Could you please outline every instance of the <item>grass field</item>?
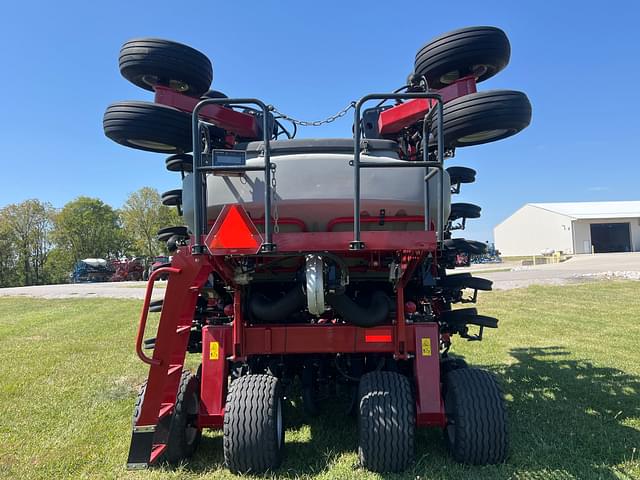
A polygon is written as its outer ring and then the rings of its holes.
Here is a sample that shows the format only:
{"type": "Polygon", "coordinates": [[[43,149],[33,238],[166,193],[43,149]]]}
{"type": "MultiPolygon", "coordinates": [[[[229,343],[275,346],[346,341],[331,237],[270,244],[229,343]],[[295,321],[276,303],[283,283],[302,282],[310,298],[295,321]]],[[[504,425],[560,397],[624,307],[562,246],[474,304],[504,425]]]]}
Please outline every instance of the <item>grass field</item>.
{"type": "MultiPolygon", "coordinates": [[[[448,457],[439,431],[420,431],[416,467],[403,475],[380,476],[357,468],[355,420],[335,413],[308,421],[296,404],[287,409],[287,458],[273,478],[401,478],[440,479],[640,479],[640,296],[635,282],[601,282],[564,287],[535,287],[480,295],[481,312],[501,318],[501,328],[487,333],[484,343],[458,341],[453,348],[472,362],[496,373],[506,392],[510,417],[511,453],[506,464],[488,467],[469,467],[456,464],[448,457]]],[[[80,300],[45,300],[3,297],[0,301],[0,479],[120,478],[131,479],[221,479],[236,478],[222,467],[221,434],[208,431],[193,461],[177,469],[159,468],[141,472],[127,472],[124,467],[130,435],[130,419],[136,388],[146,378],[146,369],[136,358],[132,347],[140,301],[102,299],[80,300]]]]}

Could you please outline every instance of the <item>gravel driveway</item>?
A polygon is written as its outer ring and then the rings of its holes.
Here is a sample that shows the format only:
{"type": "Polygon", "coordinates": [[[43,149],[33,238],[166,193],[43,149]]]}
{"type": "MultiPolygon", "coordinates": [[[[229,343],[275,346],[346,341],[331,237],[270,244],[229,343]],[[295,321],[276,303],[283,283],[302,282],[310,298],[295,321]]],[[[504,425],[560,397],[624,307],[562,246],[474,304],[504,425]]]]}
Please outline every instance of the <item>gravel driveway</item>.
{"type": "MultiPolygon", "coordinates": [[[[638,253],[625,253],[586,255],[576,256],[563,263],[528,267],[518,266],[512,263],[508,264],[476,265],[469,268],[455,269],[454,273],[469,271],[475,275],[493,280],[495,289],[501,290],[525,287],[532,284],[554,285],[615,278],[640,280],[640,252],[638,253]],[[495,271],[510,267],[511,271],[495,271]]],[[[146,282],[119,282],[117,283],[98,283],[53,285],[7,288],[0,289],[0,296],[27,296],[45,298],[92,298],[99,297],[144,299],[146,282]]],[[[163,297],[165,282],[159,282],[154,289],[154,298],[163,297]]]]}

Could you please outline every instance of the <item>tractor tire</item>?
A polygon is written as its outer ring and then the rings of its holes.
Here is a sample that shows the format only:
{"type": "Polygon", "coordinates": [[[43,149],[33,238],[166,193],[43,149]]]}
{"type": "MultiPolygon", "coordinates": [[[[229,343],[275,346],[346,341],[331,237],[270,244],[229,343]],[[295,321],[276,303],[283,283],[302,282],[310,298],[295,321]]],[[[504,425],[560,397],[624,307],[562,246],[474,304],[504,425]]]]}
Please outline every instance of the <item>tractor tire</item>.
{"type": "Polygon", "coordinates": [[[154,91],[155,85],[163,85],[190,96],[198,97],[209,90],[213,77],[213,69],[210,60],[202,53],[186,45],[162,39],[148,38],[130,40],[123,45],[120,51],[119,64],[121,74],[132,83],[146,90],[154,91]]]}
{"type": "Polygon", "coordinates": [[[284,442],[284,431],[282,389],[280,381],[274,376],[250,374],[239,378],[231,383],[225,407],[223,431],[223,447],[225,464],[234,473],[240,474],[249,472],[254,474],[277,468],[282,461],[284,442]]]}
{"type": "Polygon", "coordinates": [[[468,274],[452,274],[441,278],[439,285],[444,288],[466,288],[475,289],[483,291],[491,291],[493,282],[487,279],[479,277],[475,277],[468,274]]]}
{"type": "Polygon", "coordinates": [[[184,238],[188,238],[189,234],[188,233],[188,227],[184,226],[171,226],[169,227],[165,227],[160,229],[157,233],[157,237],[159,241],[168,241],[173,235],[184,238]]]}
{"type": "MultiPolygon", "coordinates": [[[[509,90],[492,90],[469,94],[455,99],[444,105],[444,144],[445,148],[465,147],[493,142],[512,136],[521,131],[530,124],[532,112],[531,105],[526,95],[521,92],[509,90]]],[[[435,134],[437,122],[433,121],[431,131],[435,134]]],[[[430,141],[432,147],[436,142],[435,135],[430,141]]]]}
{"type": "Polygon", "coordinates": [[[191,121],[191,115],[174,108],[149,102],[133,101],[126,101],[112,104],[107,107],[103,119],[103,128],[106,136],[117,143],[132,148],[146,151],[162,153],[171,153],[188,152],[192,150],[191,121]]]}
{"type": "Polygon", "coordinates": [[[466,76],[472,75],[480,82],[492,77],[506,67],[510,58],[510,43],[505,33],[498,28],[485,26],[477,26],[459,29],[436,37],[421,48],[416,55],[414,67],[415,76],[425,76],[429,89],[440,89],[466,76]]]}
{"type": "Polygon", "coordinates": [[[176,402],[169,429],[167,444],[166,457],[167,461],[173,465],[177,464],[193,455],[201,440],[202,432],[197,426],[200,403],[199,393],[200,389],[199,379],[190,372],[185,370],[182,375],[177,395],[176,402]]]}
{"type": "Polygon", "coordinates": [[[185,154],[176,154],[168,157],[165,161],[165,166],[168,171],[177,172],[192,172],[193,168],[193,159],[191,155],[185,154]]]}
{"type": "Polygon", "coordinates": [[[440,373],[441,379],[445,379],[447,374],[455,370],[466,368],[470,368],[466,361],[463,358],[457,357],[448,356],[441,359],[440,364],[440,373]]]}
{"type": "Polygon", "coordinates": [[[154,300],[150,302],[149,307],[149,312],[152,313],[159,313],[162,311],[163,299],[157,299],[159,300],[154,300]]]}
{"type": "Polygon", "coordinates": [[[229,98],[227,95],[222,92],[215,90],[209,90],[201,96],[201,99],[220,99],[229,98]]]}
{"type": "Polygon", "coordinates": [[[380,371],[368,373],[362,376],[359,386],[359,415],[358,419],[359,439],[359,458],[361,465],[369,470],[377,472],[401,472],[413,463],[415,455],[415,400],[409,380],[403,375],[393,372],[380,371]]]}
{"type": "MultiPolygon", "coordinates": [[[[202,431],[196,427],[199,410],[199,379],[186,370],[182,374],[175,405],[174,411],[171,418],[167,440],[167,447],[164,457],[169,463],[174,465],[179,463],[183,460],[192,456],[200,442],[202,431]]],[[[147,384],[146,380],[141,386],[137,397],[132,418],[132,426],[134,426],[141,413],[142,405],[146,391],[147,384]]]]}
{"type": "Polygon", "coordinates": [[[182,189],[175,189],[162,193],[161,198],[162,204],[166,206],[178,206],[182,205],[182,189]]]}
{"type": "Polygon", "coordinates": [[[447,167],[446,171],[449,175],[451,185],[460,184],[467,184],[475,182],[476,170],[467,167],[457,166],[447,167]]]}
{"type": "Polygon", "coordinates": [[[444,385],[444,399],[447,422],[444,432],[448,447],[456,461],[467,464],[484,465],[502,463],[506,459],[508,447],[507,424],[507,414],[502,391],[494,376],[486,371],[473,368],[462,368],[451,371],[446,375],[444,385]]]}
{"type": "Polygon", "coordinates": [[[443,244],[445,248],[454,250],[460,252],[465,252],[469,254],[476,255],[481,255],[487,252],[487,246],[485,243],[471,240],[467,240],[463,238],[455,238],[453,239],[448,239],[444,240],[443,244]]]}
{"type": "Polygon", "coordinates": [[[481,207],[473,204],[465,203],[451,203],[451,210],[449,220],[452,221],[459,219],[464,218],[472,219],[479,218],[481,214],[481,207]]]}

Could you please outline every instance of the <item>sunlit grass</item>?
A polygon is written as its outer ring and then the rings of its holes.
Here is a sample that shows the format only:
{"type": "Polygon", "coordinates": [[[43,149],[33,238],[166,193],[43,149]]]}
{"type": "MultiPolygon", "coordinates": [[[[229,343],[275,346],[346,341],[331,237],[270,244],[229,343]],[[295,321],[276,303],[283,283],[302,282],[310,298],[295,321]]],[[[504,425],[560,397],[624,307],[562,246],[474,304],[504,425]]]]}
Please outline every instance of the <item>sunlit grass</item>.
{"type": "MultiPolygon", "coordinates": [[[[464,467],[452,462],[443,445],[440,432],[427,430],[419,432],[416,468],[402,475],[379,476],[357,468],[357,440],[355,420],[341,413],[341,403],[326,404],[327,414],[315,419],[307,419],[295,398],[287,413],[286,460],[273,478],[368,478],[475,479],[640,479],[640,299],[637,282],[599,282],[591,284],[557,287],[539,287],[481,294],[479,308],[482,313],[500,318],[500,329],[486,331],[483,343],[457,341],[453,349],[471,362],[496,372],[507,394],[510,418],[511,452],[506,464],[492,467],[464,467]]],[[[175,479],[236,478],[223,468],[221,434],[208,431],[194,459],[176,470],[163,467],[141,472],[127,472],[124,467],[130,436],[130,419],[136,388],[146,378],[146,369],[133,352],[133,342],[141,301],[108,299],[52,300],[1,298],[0,303],[0,478],[40,479],[77,478],[175,479]]]]}

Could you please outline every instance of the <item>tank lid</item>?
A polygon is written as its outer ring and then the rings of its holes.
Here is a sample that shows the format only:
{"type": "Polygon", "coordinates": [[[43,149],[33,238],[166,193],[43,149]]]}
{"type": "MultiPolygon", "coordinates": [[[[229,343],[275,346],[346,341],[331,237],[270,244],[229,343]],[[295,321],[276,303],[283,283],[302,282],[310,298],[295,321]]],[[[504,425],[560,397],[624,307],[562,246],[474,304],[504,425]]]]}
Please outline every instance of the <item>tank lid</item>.
{"type": "MultiPolygon", "coordinates": [[[[352,153],[354,146],[353,139],[349,138],[326,138],[322,139],[304,139],[278,140],[270,142],[271,151],[271,155],[300,154],[323,153],[352,153]]],[[[391,140],[375,139],[365,139],[361,141],[361,147],[363,151],[398,151],[398,146],[397,142],[391,140]]],[[[240,143],[235,148],[249,152],[259,152],[263,147],[263,142],[259,141],[245,143],[240,143]]]]}

